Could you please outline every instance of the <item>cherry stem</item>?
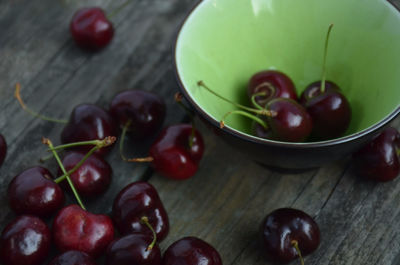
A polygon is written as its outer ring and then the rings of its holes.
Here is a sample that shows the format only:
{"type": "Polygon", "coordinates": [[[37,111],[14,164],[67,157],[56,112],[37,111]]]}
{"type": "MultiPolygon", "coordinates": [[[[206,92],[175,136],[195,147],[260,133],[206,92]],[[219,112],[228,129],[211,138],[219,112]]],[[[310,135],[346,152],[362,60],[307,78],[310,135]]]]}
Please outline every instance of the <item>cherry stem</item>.
{"type": "Polygon", "coordinates": [[[151,231],[153,235],[153,240],[149,246],[148,246],[146,250],[148,250],[146,251],[152,250],[155,245],[157,240],[157,236],[155,231],[152,226],[149,222],[149,221],[148,217],[144,216],[140,219],[141,223],[147,226],[151,231]]]}
{"type": "Polygon", "coordinates": [[[177,92],[174,96],[175,100],[178,104],[185,112],[190,118],[191,119],[192,127],[191,135],[189,139],[189,148],[192,148],[194,142],[195,132],[195,127],[194,116],[192,112],[186,105],[182,103],[182,99],[183,97],[181,93],[177,92]]]}
{"type": "Polygon", "coordinates": [[[251,100],[252,104],[258,109],[261,110],[265,109],[263,107],[256,102],[255,98],[259,96],[264,96],[267,94],[264,92],[258,92],[260,93],[253,94],[251,98],[251,100]]]}
{"type": "Polygon", "coordinates": [[[321,92],[323,93],[325,92],[326,74],[326,62],[328,47],[329,39],[331,31],[334,25],[330,23],[326,37],[325,45],[324,50],[323,62],[322,67],[323,67],[322,71],[321,88],[321,92]]]}
{"type": "Polygon", "coordinates": [[[399,157],[400,155],[400,148],[395,150],[397,151],[396,152],[399,157]]]}
{"type": "Polygon", "coordinates": [[[112,12],[107,15],[107,18],[110,19],[121,11],[129,4],[130,4],[131,0],[127,0],[126,2],[122,4],[118,7],[112,11],[112,12]]]}
{"type": "Polygon", "coordinates": [[[61,161],[61,160],[57,152],[52,148],[54,147],[50,139],[42,137],[42,143],[48,145],[52,152],[58,164],[62,171],[66,176],[66,178],[73,193],[78,203],[83,210],[87,210],[86,209],[80,198],[80,197],[74,186],[73,182],[71,180],[69,175],[61,161]]]}
{"type": "Polygon", "coordinates": [[[64,124],[68,123],[68,120],[58,119],[47,117],[40,114],[28,108],[24,102],[23,101],[20,94],[21,87],[20,83],[17,83],[16,86],[14,95],[17,100],[23,109],[31,115],[42,120],[58,123],[62,123],[64,124]]]}
{"type": "Polygon", "coordinates": [[[299,256],[300,261],[301,265],[304,265],[304,260],[301,253],[300,249],[298,245],[298,241],[296,240],[292,240],[291,243],[292,245],[296,250],[299,256]]]}
{"type": "Polygon", "coordinates": [[[116,141],[116,137],[112,136],[108,136],[103,139],[99,139],[86,141],[83,141],[71,143],[56,146],[52,149],[57,150],[62,150],[68,148],[77,147],[75,146],[94,145],[99,147],[97,148],[102,148],[108,146],[112,144],[116,141]]]}
{"type": "Polygon", "coordinates": [[[123,146],[125,139],[126,134],[128,129],[131,124],[131,120],[128,120],[125,124],[122,130],[119,146],[119,150],[122,160],[127,161],[129,160],[125,157],[123,150],[123,146]]]}
{"type": "Polygon", "coordinates": [[[152,157],[145,157],[143,158],[132,158],[125,160],[128,162],[151,162],[155,159],[152,157]]]}
{"type": "Polygon", "coordinates": [[[220,122],[220,128],[222,129],[225,125],[225,121],[227,117],[233,114],[235,115],[239,115],[244,116],[251,119],[261,125],[263,128],[268,129],[268,127],[267,123],[258,117],[249,113],[245,112],[246,111],[234,110],[236,111],[232,111],[225,114],[223,118],[220,122]]]}
{"type": "Polygon", "coordinates": [[[48,160],[54,157],[53,154],[50,154],[50,155],[43,157],[42,156],[39,160],[40,163],[43,163],[48,160]]]}
{"type": "Polygon", "coordinates": [[[265,108],[261,109],[256,109],[248,107],[245,106],[234,102],[226,98],[212,90],[207,86],[205,84],[203,81],[198,81],[197,85],[202,87],[217,97],[239,108],[246,111],[254,113],[260,115],[273,117],[277,115],[277,113],[273,111],[266,110],[265,108]]]}

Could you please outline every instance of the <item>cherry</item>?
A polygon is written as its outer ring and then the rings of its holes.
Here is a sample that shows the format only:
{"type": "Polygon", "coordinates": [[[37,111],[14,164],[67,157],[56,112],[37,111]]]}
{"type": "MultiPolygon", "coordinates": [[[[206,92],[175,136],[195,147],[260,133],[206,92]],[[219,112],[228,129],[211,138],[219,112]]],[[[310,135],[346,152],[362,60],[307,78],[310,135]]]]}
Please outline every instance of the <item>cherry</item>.
{"type": "Polygon", "coordinates": [[[202,157],[204,149],[204,143],[201,134],[189,124],[180,124],[174,125],[165,128],[150,148],[149,154],[153,158],[152,165],[156,171],[163,175],[172,179],[180,180],[187,179],[194,175],[198,169],[198,164],[202,157]]]}
{"type": "MultiPolygon", "coordinates": [[[[64,144],[68,143],[93,140],[98,139],[103,139],[108,136],[113,136],[117,135],[117,127],[113,119],[108,112],[97,106],[90,104],[82,104],[75,107],[71,114],[69,121],[62,131],[61,140],[64,144]]],[[[87,152],[93,147],[89,145],[81,146],[75,147],[76,150],[87,152]]],[[[97,151],[98,153],[103,155],[110,151],[111,147],[103,148],[97,151]]]]}
{"type": "Polygon", "coordinates": [[[185,237],[175,242],[165,251],[163,259],[163,265],[173,265],[177,264],[182,265],[222,265],[222,261],[220,256],[218,252],[209,244],[202,240],[194,237],[185,237]]]}
{"type": "Polygon", "coordinates": [[[27,215],[23,215],[18,217],[6,226],[1,234],[0,245],[0,259],[3,265],[14,265],[18,264],[29,265],[38,265],[43,263],[50,249],[51,235],[47,226],[43,221],[36,217],[27,215]]]}
{"type": "Polygon", "coordinates": [[[88,255],[86,253],[78,251],[71,250],[63,253],[60,255],[54,258],[49,264],[50,265],[96,265],[95,261],[88,255]]]}
{"type": "Polygon", "coordinates": [[[165,117],[166,111],[166,106],[162,98],[153,93],[141,90],[129,90],[117,94],[112,101],[110,107],[110,113],[118,122],[123,129],[127,125],[127,130],[132,137],[138,139],[142,139],[150,136],[157,132],[161,127],[165,117]]]}
{"type": "Polygon", "coordinates": [[[320,241],[320,232],[317,224],[310,216],[300,210],[288,208],[282,208],[274,211],[267,215],[263,221],[261,227],[261,233],[263,241],[263,250],[267,256],[267,257],[276,262],[287,263],[299,257],[304,264],[302,257],[309,254],[318,248],[320,241]]]}
{"type": "Polygon", "coordinates": [[[7,144],[3,135],[0,134],[0,166],[2,165],[6,156],[7,150],[7,144]]]}
{"type": "MultiPolygon", "coordinates": [[[[77,170],[69,175],[78,193],[83,196],[89,197],[93,197],[98,195],[106,191],[110,184],[111,180],[112,172],[112,168],[100,155],[93,154],[87,158],[87,159],[77,170]]],[[[67,171],[71,170],[84,158],[85,154],[81,152],[68,152],[64,157],[62,162],[64,166],[67,171]]],[[[60,177],[63,173],[60,168],[58,174],[60,177]]]]}
{"type": "Polygon", "coordinates": [[[146,182],[133,182],[120,191],[113,203],[112,214],[115,224],[121,234],[127,234],[137,232],[151,235],[151,232],[141,220],[143,216],[147,217],[151,226],[154,228],[158,241],[162,240],[167,236],[169,229],[169,222],[167,213],[155,188],[150,184],[146,182]]]}
{"type": "Polygon", "coordinates": [[[107,18],[107,17],[102,9],[97,7],[92,7],[88,8],[83,8],[78,10],[74,15],[71,21],[70,26],[70,32],[77,45],[82,48],[94,51],[101,49],[108,45],[112,39],[114,34],[114,29],[112,24],[107,18]]]}
{"type": "Polygon", "coordinates": [[[262,131],[261,128],[255,131],[259,137],[267,137],[275,140],[293,142],[300,142],[305,140],[310,134],[313,128],[311,117],[301,105],[290,99],[280,98],[276,98],[267,103],[266,109],[277,114],[265,117],[268,127],[267,131],[262,131]]]}
{"type": "Polygon", "coordinates": [[[53,225],[53,236],[55,244],[60,251],[76,250],[84,252],[95,258],[104,252],[113,239],[114,235],[114,230],[112,222],[108,216],[91,214],[77,205],[70,205],[60,210],[54,220],[53,225]]]}
{"type": "Polygon", "coordinates": [[[370,142],[363,147],[353,155],[353,160],[355,171],[359,176],[377,181],[384,182],[392,180],[398,176],[400,172],[400,163],[399,159],[400,151],[400,133],[394,128],[390,127],[387,128],[370,142]]]}
{"type": "Polygon", "coordinates": [[[41,216],[48,216],[63,206],[64,202],[64,195],[60,187],[52,180],[53,178],[52,174],[45,168],[37,166],[26,170],[13,178],[8,187],[8,197],[11,208],[18,214],[29,214],[41,216]]]}
{"type": "Polygon", "coordinates": [[[236,110],[226,113],[221,121],[221,128],[224,128],[224,121],[230,114],[238,114],[253,119],[254,122],[259,123],[254,126],[253,125],[256,136],[281,141],[298,142],[303,141],[308,137],[312,130],[312,122],[311,118],[305,109],[295,101],[289,98],[274,98],[268,101],[264,107],[260,106],[257,102],[253,102],[256,108],[247,107],[236,103],[218,94],[206,86],[203,81],[199,81],[198,85],[203,87],[211,93],[223,100],[239,108],[241,110],[236,110]]]}
{"type": "Polygon", "coordinates": [[[267,70],[256,73],[252,76],[249,82],[247,91],[250,98],[257,94],[264,93],[266,94],[254,97],[257,104],[263,107],[272,99],[277,98],[289,98],[293,100],[297,101],[297,96],[294,84],[290,78],[282,72],[274,70],[267,70]]]}
{"type": "Polygon", "coordinates": [[[351,110],[350,105],[345,96],[341,93],[339,88],[335,83],[325,80],[326,76],[326,62],[328,43],[331,30],[334,25],[330,25],[328,31],[326,39],[323,64],[322,80],[310,84],[303,92],[301,96],[301,104],[305,107],[312,118],[314,127],[312,134],[316,139],[323,140],[336,138],[342,136],[349,126],[351,118],[351,110]]]}
{"type": "Polygon", "coordinates": [[[161,252],[159,246],[155,242],[153,237],[149,235],[145,234],[138,233],[134,233],[123,237],[111,243],[107,251],[107,264],[110,265],[118,264],[119,265],[129,265],[133,264],[142,265],[160,265],[162,260],[161,256],[161,252]]]}

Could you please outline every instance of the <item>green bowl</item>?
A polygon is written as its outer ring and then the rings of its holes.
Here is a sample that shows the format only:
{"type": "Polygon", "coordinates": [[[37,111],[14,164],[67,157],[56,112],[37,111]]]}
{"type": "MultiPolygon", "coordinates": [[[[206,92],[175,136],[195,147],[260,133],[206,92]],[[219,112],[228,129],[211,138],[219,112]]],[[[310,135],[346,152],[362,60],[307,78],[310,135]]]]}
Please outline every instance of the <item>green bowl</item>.
{"type": "Polygon", "coordinates": [[[203,118],[217,128],[224,114],[236,108],[221,100],[196,84],[201,79],[211,88],[229,99],[239,103],[249,105],[246,89],[249,78],[258,71],[269,69],[279,70],[287,74],[295,83],[298,96],[310,82],[321,80],[323,48],[326,34],[329,24],[334,24],[330,40],[327,61],[327,79],[333,81],[339,85],[351,104],[352,110],[352,121],[345,135],[340,138],[326,141],[299,143],[289,143],[263,139],[253,136],[251,130],[251,121],[241,116],[230,116],[225,122],[226,127],[220,131],[224,138],[263,164],[285,168],[306,168],[319,166],[328,161],[339,158],[352,152],[378,132],[400,113],[400,13],[391,2],[383,0],[239,0],[202,0],[190,13],[183,24],[176,41],[175,54],[176,72],[184,95],[203,118]],[[278,157],[270,152],[284,152],[283,157],[278,157]],[[333,157],[327,152],[336,152],[333,157]]]}

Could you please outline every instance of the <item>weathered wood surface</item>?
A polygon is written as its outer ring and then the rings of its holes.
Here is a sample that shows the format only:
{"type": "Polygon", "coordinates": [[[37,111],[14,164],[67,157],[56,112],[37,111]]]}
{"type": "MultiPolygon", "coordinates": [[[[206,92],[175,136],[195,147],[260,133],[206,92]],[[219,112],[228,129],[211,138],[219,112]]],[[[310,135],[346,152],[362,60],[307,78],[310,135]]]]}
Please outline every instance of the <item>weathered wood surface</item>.
{"type": "MultiPolygon", "coordinates": [[[[347,160],[335,162],[316,170],[300,174],[284,174],[273,172],[253,162],[223,142],[204,127],[200,126],[206,145],[206,152],[197,175],[190,180],[179,182],[168,180],[152,172],[147,165],[128,165],[121,162],[116,147],[107,158],[114,170],[114,182],[104,196],[88,203],[89,209],[94,212],[109,213],[114,196],[125,185],[137,179],[148,179],[157,188],[169,214],[171,226],[170,234],[161,245],[164,250],[172,242],[184,236],[193,235],[204,239],[214,245],[221,254],[225,265],[246,265],[269,264],[264,258],[258,247],[257,234],[260,222],[267,213],[279,207],[295,207],[305,211],[315,218],[321,228],[322,240],[320,248],[306,259],[306,264],[367,264],[400,265],[400,224],[397,220],[400,216],[400,184],[398,180],[385,184],[378,184],[356,178],[351,171],[347,160]]],[[[14,217],[7,206],[6,189],[11,178],[23,169],[37,164],[37,159],[45,153],[39,138],[46,136],[57,142],[63,126],[51,124],[31,117],[21,110],[13,97],[15,82],[21,82],[23,97],[34,109],[55,117],[67,117],[75,105],[86,102],[95,103],[106,108],[114,94],[128,88],[139,88],[153,91],[166,97],[168,106],[167,124],[180,122],[184,116],[182,112],[173,102],[173,94],[178,88],[174,77],[172,48],[176,32],[185,15],[195,4],[197,0],[135,0],[112,19],[117,32],[111,45],[99,53],[85,53],[78,49],[69,37],[68,24],[73,13],[79,6],[98,5],[109,11],[120,5],[124,0],[53,1],[1,0],[0,6],[0,132],[6,137],[9,149],[6,160],[0,171],[0,220],[1,228],[14,217]]],[[[138,146],[132,143],[127,149],[128,154],[145,154],[149,142],[138,146]]],[[[47,162],[47,166],[55,172],[55,162],[47,162]]],[[[400,129],[400,117],[392,124],[400,129]]]]}

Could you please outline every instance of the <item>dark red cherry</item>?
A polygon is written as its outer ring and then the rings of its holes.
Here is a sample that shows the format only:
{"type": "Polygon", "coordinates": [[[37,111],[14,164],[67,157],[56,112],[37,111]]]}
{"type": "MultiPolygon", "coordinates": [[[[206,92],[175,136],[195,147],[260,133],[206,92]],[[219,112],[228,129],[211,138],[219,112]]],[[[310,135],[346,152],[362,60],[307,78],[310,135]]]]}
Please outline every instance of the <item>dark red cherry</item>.
{"type": "Polygon", "coordinates": [[[122,235],[128,234],[133,232],[137,232],[145,234],[152,235],[151,230],[141,222],[141,218],[145,216],[149,219],[149,223],[155,230],[157,237],[157,241],[160,241],[164,239],[168,233],[169,229],[169,222],[167,213],[155,188],[150,184],[146,182],[133,182],[120,191],[113,203],[112,215],[116,226],[122,235]]]}
{"type": "MultiPolygon", "coordinates": [[[[99,155],[93,154],[74,172],[70,176],[71,179],[76,189],[80,195],[88,197],[93,197],[98,195],[106,191],[110,184],[111,180],[112,173],[112,169],[110,165],[99,155]]],[[[68,171],[72,169],[81,161],[85,154],[81,152],[68,152],[64,157],[62,162],[66,170],[68,171]]],[[[59,176],[63,175],[60,168],[58,174],[59,176]]],[[[69,188],[69,186],[66,182],[64,184],[69,188]]]]}
{"type": "MultiPolygon", "coordinates": [[[[68,124],[64,128],[61,134],[61,141],[63,144],[90,140],[103,139],[108,136],[115,136],[119,133],[116,124],[110,114],[103,109],[95,105],[89,104],[81,104],[74,108],[71,114],[68,124]]],[[[79,146],[74,149],[87,152],[94,146],[90,145],[86,146],[79,146]]],[[[110,151],[112,146],[104,148],[102,148],[96,152],[103,155],[110,151]]]]}
{"type": "Polygon", "coordinates": [[[394,128],[391,127],[387,128],[370,142],[353,155],[353,161],[355,168],[355,172],[360,176],[377,181],[384,182],[392,180],[400,174],[400,163],[399,159],[400,151],[400,133],[394,128]]]}
{"type": "Polygon", "coordinates": [[[110,107],[110,113],[119,123],[122,129],[129,120],[130,122],[128,129],[128,131],[131,136],[137,139],[145,138],[155,134],[161,127],[165,117],[166,111],[166,105],[161,97],[153,93],[141,90],[129,90],[117,94],[112,101],[110,107]]]}
{"type": "Polygon", "coordinates": [[[26,170],[13,178],[8,187],[8,198],[10,206],[17,214],[30,214],[40,216],[48,216],[63,206],[64,202],[64,194],[60,187],[52,180],[53,178],[52,174],[45,168],[37,166],[26,170]]]}
{"type": "Polygon", "coordinates": [[[250,98],[255,94],[263,92],[265,93],[265,96],[259,96],[255,97],[255,101],[261,106],[264,107],[271,99],[278,98],[289,98],[296,101],[297,99],[296,90],[294,85],[292,81],[288,76],[281,72],[274,70],[267,70],[256,73],[252,76],[249,82],[247,91],[250,98]]]}
{"type": "Polygon", "coordinates": [[[167,248],[164,254],[163,261],[162,265],[177,265],[175,264],[184,265],[222,265],[222,261],[220,256],[218,252],[209,244],[202,240],[194,237],[186,237],[177,241],[167,248]]]}
{"type": "Polygon", "coordinates": [[[312,130],[313,124],[311,119],[308,113],[301,105],[294,101],[290,99],[280,98],[276,98],[267,103],[266,109],[276,114],[265,118],[266,119],[268,128],[272,132],[264,131],[258,131],[263,128],[259,128],[255,131],[261,137],[265,135],[272,135],[271,139],[275,140],[291,142],[301,142],[305,140],[310,134],[312,130]]]}
{"type": "Polygon", "coordinates": [[[67,251],[56,257],[48,264],[50,265],[96,265],[95,261],[88,255],[84,252],[71,250],[72,251],[67,251]]]}
{"type": "Polygon", "coordinates": [[[261,225],[261,232],[263,243],[262,251],[266,254],[268,258],[276,262],[283,263],[287,263],[299,257],[298,251],[296,249],[295,244],[297,244],[302,256],[306,256],[318,248],[320,241],[320,233],[319,228],[315,221],[308,215],[300,210],[288,208],[282,208],[274,211],[267,215],[261,225]]]}
{"type": "Polygon", "coordinates": [[[5,227],[1,235],[0,244],[0,260],[3,265],[39,265],[43,263],[49,252],[51,241],[51,235],[47,226],[43,221],[36,217],[27,215],[23,215],[18,217],[5,227]]]}
{"type": "Polygon", "coordinates": [[[6,156],[7,150],[7,144],[3,135],[0,134],[0,166],[2,165],[6,156]]]}
{"type": "Polygon", "coordinates": [[[101,8],[95,7],[91,7],[89,8],[83,8],[77,11],[74,15],[71,21],[70,26],[70,32],[77,45],[82,48],[94,51],[101,49],[108,45],[112,39],[114,34],[113,24],[108,20],[104,12],[101,8]]]}
{"type": "Polygon", "coordinates": [[[321,81],[310,84],[302,94],[301,99],[302,104],[310,115],[313,121],[313,131],[312,133],[313,137],[319,140],[324,140],[336,138],[341,136],[346,132],[351,120],[351,108],[349,103],[345,96],[340,91],[339,87],[332,82],[326,81],[326,88],[324,92],[321,91],[321,81]]]}
{"type": "Polygon", "coordinates": [[[140,265],[161,265],[161,252],[157,243],[150,249],[148,249],[148,245],[152,244],[153,238],[151,235],[139,233],[134,233],[116,240],[112,243],[110,245],[107,251],[107,265],[131,265],[135,264],[140,265]]]}
{"type": "Polygon", "coordinates": [[[194,128],[194,135],[192,125],[186,124],[179,124],[170,126],[164,129],[151,147],[149,153],[153,160],[152,165],[156,171],[163,175],[172,179],[181,180],[189,178],[197,172],[199,163],[202,157],[204,149],[204,143],[201,134],[194,128]]]}
{"type": "Polygon", "coordinates": [[[84,252],[95,258],[102,254],[113,240],[114,236],[114,230],[112,222],[108,216],[92,214],[84,210],[77,205],[70,205],[60,210],[54,220],[53,225],[53,236],[55,244],[60,251],[76,250],[84,252]]]}

